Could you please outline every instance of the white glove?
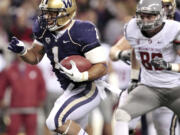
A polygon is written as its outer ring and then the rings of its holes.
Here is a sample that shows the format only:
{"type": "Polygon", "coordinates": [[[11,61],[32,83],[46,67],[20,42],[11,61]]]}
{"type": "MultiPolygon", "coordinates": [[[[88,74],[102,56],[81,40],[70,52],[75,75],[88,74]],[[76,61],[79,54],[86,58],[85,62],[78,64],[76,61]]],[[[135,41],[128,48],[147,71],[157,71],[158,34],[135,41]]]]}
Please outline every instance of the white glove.
{"type": "Polygon", "coordinates": [[[88,71],[82,72],[79,71],[74,61],[72,60],[71,59],[70,63],[72,67],[71,69],[68,69],[63,66],[60,64],[60,67],[62,71],[62,73],[66,74],[69,78],[75,82],[81,82],[89,80],[88,79],[88,71]]]}

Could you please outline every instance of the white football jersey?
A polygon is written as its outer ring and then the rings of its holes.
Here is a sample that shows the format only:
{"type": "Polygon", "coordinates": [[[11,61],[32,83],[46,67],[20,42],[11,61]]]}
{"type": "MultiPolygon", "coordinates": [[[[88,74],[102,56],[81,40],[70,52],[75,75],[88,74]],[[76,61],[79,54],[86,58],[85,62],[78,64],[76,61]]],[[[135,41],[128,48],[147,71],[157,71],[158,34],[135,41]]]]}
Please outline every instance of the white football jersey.
{"type": "Polygon", "coordinates": [[[165,24],[162,30],[151,38],[145,37],[141,32],[139,28],[136,23],[136,19],[134,18],[129,21],[125,28],[125,36],[131,45],[135,50],[137,60],[140,62],[142,71],[141,74],[141,83],[142,83],[149,86],[158,87],[172,88],[173,87],[180,86],[180,73],[175,72],[171,71],[167,71],[155,68],[155,67],[150,64],[151,60],[156,57],[160,57],[164,59],[166,61],[172,63],[180,63],[180,59],[177,59],[178,56],[173,46],[173,41],[180,30],[180,23],[176,21],[170,20],[165,20],[165,24]]]}

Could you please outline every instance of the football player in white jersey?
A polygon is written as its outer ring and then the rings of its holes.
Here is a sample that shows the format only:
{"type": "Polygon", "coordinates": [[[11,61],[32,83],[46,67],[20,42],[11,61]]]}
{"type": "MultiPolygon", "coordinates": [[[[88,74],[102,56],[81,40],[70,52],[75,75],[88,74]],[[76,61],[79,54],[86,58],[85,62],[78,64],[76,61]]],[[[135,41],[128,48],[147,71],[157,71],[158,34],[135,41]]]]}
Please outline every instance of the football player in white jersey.
{"type": "MultiPolygon", "coordinates": [[[[177,135],[177,128],[176,130],[177,120],[177,116],[169,109],[165,107],[162,107],[152,111],[153,120],[157,134],[170,135],[168,134],[176,133],[177,135]]],[[[110,58],[114,61],[116,61],[120,59],[127,63],[129,63],[130,59],[130,55],[131,51],[130,52],[131,47],[129,44],[129,42],[124,37],[116,43],[111,49],[110,58]]],[[[132,59],[131,60],[131,69],[132,67],[131,76],[131,83],[129,87],[129,90],[131,90],[136,87],[137,87],[139,76],[140,71],[139,73],[140,68],[136,63],[135,55],[131,55],[132,59]]],[[[162,7],[165,8],[172,9],[169,7],[173,7],[173,10],[166,10],[164,11],[169,12],[165,15],[172,14],[170,15],[175,14],[175,10],[176,11],[174,6],[175,1],[173,0],[162,0],[163,4],[163,5],[167,5],[162,7]]],[[[130,132],[134,131],[132,129],[137,125],[138,119],[132,121],[129,127],[131,131],[130,132]]],[[[116,129],[118,129],[117,132],[118,135],[120,128],[118,122],[116,122],[116,126],[114,127],[115,131],[114,131],[116,135],[116,129]]],[[[119,106],[120,105],[124,102],[123,101],[122,99],[118,102],[120,102],[119,106]]],[[[126,92],[122,93],[125,94],[125,93],[126,92]]],[[[170,19],[169,17],[168,19],[170,19]]]]}
{"type": "MultiPolygon", "coordinates": [[[[166,107],[161,107],[152,112],[153,119],[155,128],[156,128],[158,134],[174,134],[178,134],[177,126],[177,122],[178,118],[171,110],[166,107]]],[[[176,11],[176,4],[175,0],[162,0],[162,2],[166,17],[168,18],[166,19],[171,19],[176,21],[180,21],[180,13],[177,9],[176,11]]]]}
{"type": "MultiPolygon", "coordinates": [[[[179,24],[173,21],[167,21],[163,22],[162,8],[161,1],[155,0],[153,1],[140,1],[137,8],[137,13],[136,18],[131,20],[128,24],[125,31],[126,35],[126,39],[130,42],[131,46],[134,48],[138,59],[141,64],[142,71],[141,78],[142,78],[141,85],[131,92],[125,105],[118,109],[116,114],[117,119],[125,123],[131,119],[161,106],[166,106],[170,108],[178,114],[179,110],[172,105],[168,105],[163,99],[169,100],[173,97],[170,96],[175,96],[173,91],[179,86],[178,77],[179,65],[174,63],[172,64],[166,62],[166,61],[173,62],[179,62],[175,60],[177,56],[174,48],[177,44],[177,42],[174,42],[174,47],[171,41],[178,41],[178,36],[179,29],[173,30],[171,24],[177,25],[178,28],[179,24]],[[151,62],[151,58],[152,59],[157,57],[162,59],[156,59],[151,62]],[[171,88],[172,90],[170,95],[167,94],[171,88]],[[164,35],[169,35],[169,41],[167,36],[166,38],[164,35]],[[165,95],[160,94],[163,89],[164,94],[165,95]],[[137,109],[132,105],[138,106],[137,109]],[[167,95],[171,97],[163,97],[167,95]],[[152,98],[151,102],[148,101],[152,98]],[[169,31],[172,34],[168,34],[169,31]],[[168,69],[170,71],[164,71],[168,69]],[[153,94],[155,96],[149,96],[153,94]],[[146,105],[142,105],[143,102],[146,105]],[[149,95],[144,93],[149,93],[149,95]]],[[[128,133],[126,131],[123,135],[128,133]]],[[[176,106],[179,103],[175,103],[176,106]]]]}
{"type": "MultiPolygon", "coordinates": [[[[161,107],[153,111],[152,112],[153,120],[157,134],[169,135],[173,133],[177,133],[176,124],[177,126],[177,117],[171,110],[166,107],[161,107]]],[[[111,51],[110,56],[113,61],[116,61],[120,59],[127,63],[129,63],[130,59],[131,47],[125,38],[124,37],[116,43],[111,49],[111,51]]],[[[135,58],[134,52],[132,52],[131,57],[131,82],[128,88],[129,90],[130,91],[136,87],[137,87],[139,78],[139,73],[140,67],[138,64],[136,59],[135,58]]],[[[133,135],[133,130],[136,126],[138,121],[140,118],[137,118],[135,121],[134,119],[132,123],[131,121],[129,125],[130,130],[130,134],[131,132],[133,135]]],[[[116,134],[118,135],[121,128],[118,123],[117,121],[114,128],[114,134],[116,135],[116,134]],[[117,132],[116,130],[117,128],[117,132]]],[[[121,96],[119,103],[119,105],[123,104],[124,100],[125,100],[127,95],[126,92],[123,92],[123,93],[121,96]],[[123,96],[126,95],[125,97],[123,96]]]]}

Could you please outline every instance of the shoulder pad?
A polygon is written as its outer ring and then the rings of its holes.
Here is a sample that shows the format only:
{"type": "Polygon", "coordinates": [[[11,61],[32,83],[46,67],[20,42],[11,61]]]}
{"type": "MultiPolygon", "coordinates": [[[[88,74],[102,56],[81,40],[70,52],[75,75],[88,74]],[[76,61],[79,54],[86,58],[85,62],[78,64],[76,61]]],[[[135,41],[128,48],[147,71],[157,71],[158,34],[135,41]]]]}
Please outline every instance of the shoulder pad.
{"type": "Polygon", "coordinates": [[[73,28],[69,31],[72,33],[77,33],[81,34],[81,32],[89,31],[90,30],[95,28],[95,25],[92,23],[88,21],[83,21],[77,20],[74,25],[74,27],[71,27],[73,28]]]}
{"type": "Polygon", "coordinates": [[[73,41],[82,45],[86,45],[94,42],[97,40],[98,40],[98,35],[97,30],[94,24],[88,21],[78,21],[80,20],[76,21],[72,28],[71,28],[69,32],[71,37],[73,41]]]}
{"type": "Polygon", "coordinates": [[[125,25],[124,30],[124,34],[127,40],[129,40],[130,37],[134,37],[135,39],[136,35],[139,35],[139,31],[140,31],[137,25],[136,20],[134,17],[133,19],[132,19],[125,25]]]}

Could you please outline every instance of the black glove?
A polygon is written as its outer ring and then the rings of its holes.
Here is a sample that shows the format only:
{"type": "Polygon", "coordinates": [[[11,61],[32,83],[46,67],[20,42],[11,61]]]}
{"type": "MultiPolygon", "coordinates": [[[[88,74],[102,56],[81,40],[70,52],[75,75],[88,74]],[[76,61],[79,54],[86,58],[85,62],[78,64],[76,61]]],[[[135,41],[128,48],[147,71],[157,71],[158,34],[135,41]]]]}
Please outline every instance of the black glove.
{"type": "Polygon", "coordinates": [[[135,79],[132,79],[130,85],[128,87],[128,93],[129,93],[138,86],[138,83],[139,81],[135,79]]]}
{"type": "Polygon", "coordinates": [[[38,18],[34,20],[33,27],[32,28],[33,34],[36,40],[37,39],[42,39],[44,34],[45,34],[45,33],[47,29],[47,21],[45,19],[44,20],[42,16],[39,16],[38,18]]]}
{"type": "Polygon", "coordinates": [[[123,61],[127,64],[130,65],[130,60],[131,50],[123,50],[125,51],[120,51],[119,55],[118,56],[119,59],[123,61]]]}
{"type": "Polygon", "coordinates": [[[165,61],[161,58],[156,57],[156,59],[155,57],[152,61],[151,59],[151,65],[152,65],[156,68],[164,70],[171,70],[172,67],[171,64],[165,61]]]}

